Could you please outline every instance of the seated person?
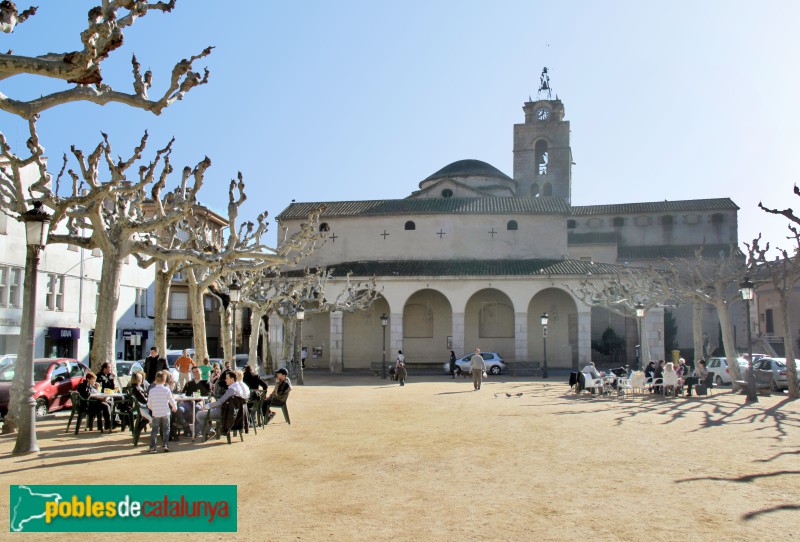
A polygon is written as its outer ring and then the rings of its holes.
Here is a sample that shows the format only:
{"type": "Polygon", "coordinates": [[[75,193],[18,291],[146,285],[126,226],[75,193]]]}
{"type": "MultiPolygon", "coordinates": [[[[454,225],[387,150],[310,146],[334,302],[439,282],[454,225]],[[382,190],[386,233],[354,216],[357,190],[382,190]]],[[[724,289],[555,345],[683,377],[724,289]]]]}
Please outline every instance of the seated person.
{"type": "MultiPolygon", "coordinates": [[[[202,373],[199,367],[192,368],[192,378],[184,385],[183,393],[188,396],[192,396],[197,390],[203,398],[210,396],[210,389],[207,381],[202,379],[202,373]]],[[[201,408],[199,402],[195,401],[184,401],[177,401],[177,410],[175,415],[176,425],[181,428],[185,428],[188,435],[189,431],[189,425],[188,420],[191,420],[192,413],[191,409],[194,408],[196,413],[201,408]]]]}
{"type": "MultiPolygon", "coordinates": [[[[215,401],[206,405],[203,405],[197,415],[195,426],[195,435],[201,434],[206,418],[219,420],[221,416],[221,407],[228,399],[234,396],[238,396],[241,392],[239,387],[235,385],[236,381],[236,375],[231,371],[225,371],[223,376],[220,380],[224,379],[227,387],[223,395],[215,401]]],[[[212,429],[205,438],[210,438],[215,435],[215,431],[212,429]]]]}
{"type": "MultiPolygon", "coordinates": [[[[654,380],[657,379],[663,379],[663,373],[665,365],[665,360],[659,360],[658,364],[655,369],[653,375],[654,380]]],[[[653,391],[656,393],[663,393],[663,386],[659,385],[658,386],[654,386],[651,392],[653,391]]]]}
{"type": "Polygon", "coordinates": [[[655,370],[655,363],[652,361],[650,361],[644,371],[645,377],[648,379],[654,378],[655,370]]]}
{"type": "Polygon", "coordinates": [[[238,389],[238,395],[247,401],[250,397],[250,391],[249,387],[243,380],[243,373],[240,369],[235,371],[236,381],[235,385],[238,389]]]}
{"type": "MultiPolygon", "coordinates": [[[[662,374],[662,377],[666,383],[673,382],[679,384],[679,377],[677,372],[674,366],[673,362],[667,362],[664,367],[662,374]]],[[[677,388],[673,388],[674,392],[677,393],[677,388]]]]}
{"type": "Polygon", "coordinates": [[[104,362],[101,367],[100,373],[97,376],[97,385],[100,391],[103,392],[107,389],[114,390],[120,389],[116,381],[115,376],[112,372],[111,363],[109,362],[104,362]]]}
{"type": "Polygon", "coordinates": [[[205,397],[209,396],[211,392],[209,384],[207,380],[202,379],[202,372],[199,366],[192,369],[192,377],[185,385],[183,389],[183,393],[188,396],[194,395],[194,392],[199,391],[201,396],[205,397]]]}
{"type": "Polygon", "coordinates": [[[91,397],[101,393],[96,384],[97,378],[95,374],[91,372],[87,372],[83,381],[78,385],[76,390],[83,399],[87,401],[87,411],[92,417],[96,416],[98,420],[98,426],[102,431],[103,427],[100,423],[104,423],[106,430],[111,431],[111,405],[105,397],[90,400],[91,397]],[[99,417],[102,415],[102,422],[99,417]]]}
{"type": "Polygon", "coordinates": [[[582,372],[589,374],[592,378],[602,378],[605,374],[602,372],[598,372],[594,362],[590,362],[587,366],[585,366],[582,372]]]}
{"type": "Polygon", "coordinates": [[[275,413],[269,411],[270,406],[279,407],[283,406],[285,404],[292,389],[291,383],[288,377],[288,372],[285,368],[281,368],[276,371],[276,383],[272,393],[265,398],[263,409],[265,414],[268,413],[267,420],[266,418],[267,424],[275,415],[275,413]]]}
{"type": "Polygon", "coordinates": [[[261,389],[268,391],[268,384],[256,374],[256,373],[249,364],[244,367],[243,382],[250,388],[250,399],[255,400],[258,394],[256,390],[261,389]]]}
{"type": "Polygon", "coordinates": [[[691,398],[692,392],[692,387],[700,383],[704,383],[707,377],[708,373],[705,360],[700,359],[698,363],[698,366],[695,372],[694,376],[690,376],[685,378],[686,390],[686,396],[691,398]]]}
{"type": "Polygon", "coordinates": [[[138,428],[140,432],[145,428],[148,423],[152,422],[152,417],[147,405],[148,393],[143,383],[144,381],[144,377],[143,373],[137,371],[132,374],[129,388],[132,399],[138,403],[141,420],[138,428]]]}

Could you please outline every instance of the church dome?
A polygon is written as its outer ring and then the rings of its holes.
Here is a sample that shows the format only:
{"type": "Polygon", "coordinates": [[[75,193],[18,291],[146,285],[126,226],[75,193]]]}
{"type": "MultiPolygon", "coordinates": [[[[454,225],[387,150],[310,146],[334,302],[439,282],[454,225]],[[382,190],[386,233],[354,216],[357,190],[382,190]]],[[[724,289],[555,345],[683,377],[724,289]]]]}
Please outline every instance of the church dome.
{"type": "Polygon", "coordinates": [[[419,185],[435,180],[444,178],[467,177],[473,177],[494,178],[506,181],[511,181],[512,179],[493,166],[483,161],[471,159],[457,161],[450,164],[439,170],[422,181],[419,185]]]}

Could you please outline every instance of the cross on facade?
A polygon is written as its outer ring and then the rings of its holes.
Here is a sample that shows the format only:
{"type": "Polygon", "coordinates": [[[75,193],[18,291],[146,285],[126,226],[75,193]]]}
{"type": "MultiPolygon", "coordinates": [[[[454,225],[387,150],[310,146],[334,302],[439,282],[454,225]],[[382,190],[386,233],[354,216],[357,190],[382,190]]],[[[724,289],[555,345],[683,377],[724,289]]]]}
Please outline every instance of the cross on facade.
{"type": "Polygon", "coordinates": [[[498,232],[493,229],[495,228],[492,228],[488,233],[490,234],[493,239],[494,235],[498,233],[498,232]]]}
{"type": "Polygon", "coordinates": [[[444,238],[442,237],[447,233],[443,232],[443,229],[440,229],[440,232],[436,232],[438,233],[436,234],[440,236],[440,239],[444,238]]]}
{"type": "Polygon", "coordinates": [[[384,232],[382,234],[378,234],[381,235],[386,241],[386,237],[390,235],[385,229],[384,232]]]}
{"type": "Polygon", "coordinates": [[[335,240],[338,236],[335,235],[335,233],[333,233],[327,238],[331,239],[331,241],[335,243],[335,240]]]}

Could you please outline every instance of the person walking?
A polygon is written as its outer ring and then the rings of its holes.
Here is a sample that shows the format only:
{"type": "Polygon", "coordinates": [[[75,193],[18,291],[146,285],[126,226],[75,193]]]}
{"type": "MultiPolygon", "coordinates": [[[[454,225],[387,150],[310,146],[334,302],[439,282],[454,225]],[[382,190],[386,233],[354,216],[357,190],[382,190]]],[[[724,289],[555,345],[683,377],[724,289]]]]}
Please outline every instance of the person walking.
{"type": "Polygon", "coordinates": [[[450,370],[451,378],[454,379],[455,377],[457,367],[456,362],[456,357],[454,351],[451,350],[450,355],[450,370]]]}
{"type": "Polygon", "coordinates": [[[480,390],[483,376],[486,368],[484,360],[480,353],[480,349],[476,349],[476,353],[470,358],[470,367],[472,375],[474,389],[475,391],[480,390]]]}
{"type": "Polygon", "coordinates": [[[150,355],[145,360],[144,366],[145,378],[147,382],[148,389],[155,385],[155,378],[157,373],[163,370],[168,370],[167,360],[164,358],[159,356],[158,348],[154,346],[150,348],[150,355]]]}
{"type": "Polygon", "coordinates": [[[402,350],[398,350],[398,355],[396,359],[395,374],[397,379],[400,383],[400,386],[404,386],[407,373],[405,362],[405,357],[402,350]]]}

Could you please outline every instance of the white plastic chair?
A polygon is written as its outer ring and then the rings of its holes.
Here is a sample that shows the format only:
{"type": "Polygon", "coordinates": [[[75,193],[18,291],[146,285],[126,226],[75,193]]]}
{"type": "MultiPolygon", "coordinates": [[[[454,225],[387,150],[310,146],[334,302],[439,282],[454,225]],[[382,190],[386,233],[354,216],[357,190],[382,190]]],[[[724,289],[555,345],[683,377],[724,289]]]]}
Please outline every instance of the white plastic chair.
{"type": "Polygon", "coordinates": [[[642,395],[644,395],[646,388],[646,382],[644,373],[641,371],[635,371],[631,373],[630,380],[631,392],[635,394],[637,390],[642,395]]]}
{"type": "Polygon", "coordinates": [[[592,377],[589,373],[582,373],[584,378],[585,386],[584,384],[584,389],[588,390],[592,390],[598,395],[602,395],[603,391],[604,383],[603,378],[596,378],[592,377]]]}
{"type": "Polygon", "coordinates": [[[627,394],[633,394],[633,387],[631,379],[626,377],[619,377],[616,379],[617,391],[618,397],[624,398],[627,394]]]}
{"type": "Polygon", "coordinates": [[[664,395],[666,398],[668,391],[671,391],[673,397],[675,397],[679,388],[679,379],[677,373],[673,371],[671,372],[665,371],[663,375],[662,383],[664,395]]]}

